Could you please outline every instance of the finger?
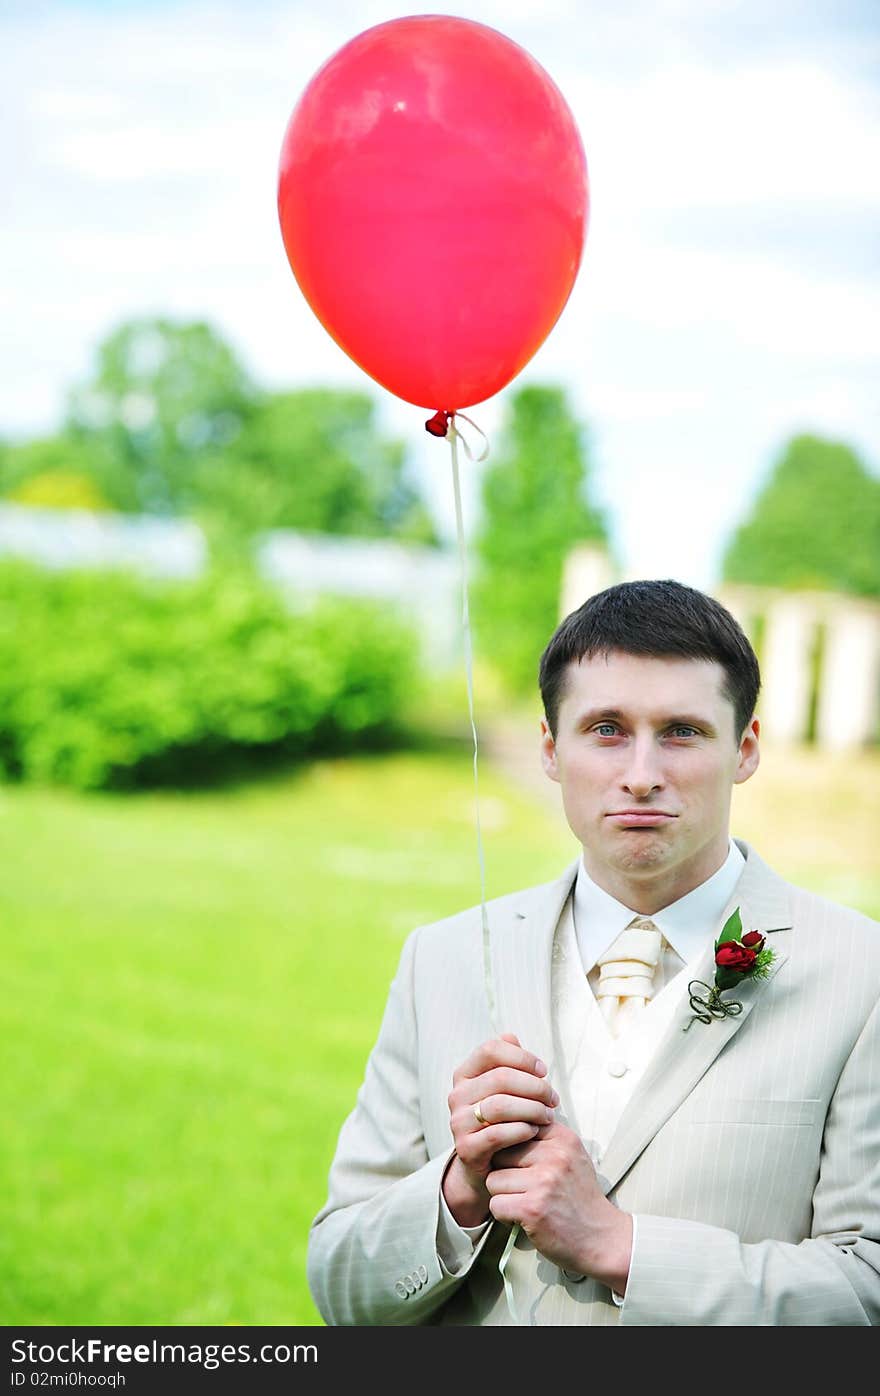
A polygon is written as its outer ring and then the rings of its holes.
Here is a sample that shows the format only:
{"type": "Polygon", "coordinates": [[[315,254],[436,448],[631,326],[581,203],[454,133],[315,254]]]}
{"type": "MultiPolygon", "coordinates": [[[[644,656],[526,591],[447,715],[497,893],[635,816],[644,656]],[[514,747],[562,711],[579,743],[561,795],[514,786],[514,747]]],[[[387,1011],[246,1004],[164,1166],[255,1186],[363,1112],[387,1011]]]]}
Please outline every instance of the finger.
{"type": "Polygon", "coordinates": [[[536,1127],[523,1122],[516,1122],[493,1125],[470,1132],[456,1133],[455,1138],[456,1153],[465,1165],[476,1170],[486,1170],[497,1152],[522,1144],[533,1138],[536,1132],[536,1127]]]}
{"type": "Polygon", "coordinates": [[[532,1164],[538,1151],[535,1146],[539,1143],[540,1130],[539,1128],[527,1143],[514,1146],[508,1146],[501,1150],[497,1150],[493,1156],[493,1170],[519,1169],[532,1164]]]}
{"type": "MultiPolygon", "coordinates": [[[[568,1128],[555,1121],[549,1124],[542,1124],[536,1130],[534,1137],[529,1146],[529,1153],[534,1153],[543,1140],[556,1139],[572,1133],[568,1128]]],[[[522,1166],[525,1156],[522,1150],[512,1148],[507,1150],[503,1156],[499,1154],[495,1160],[497,1167],[516,1166],[522,1166]]],[[[589,1158],[583,1147],[582,1141],[577,1140],[578,1152],[589,1158]]]]}
{"type": "Polygon", "coordinates": [[[509,1067],[497,1067],[460,1084],[463,1088],[461,1094],[463,1103],[475,1104],[491,1095],[506,1095],[541,1101],[547,1106],[554,1107],[559,1103],[559,1097],[548,1077],[537,1076],[528,1072],[509,1067]]]}
{"type": "Polygon", "coordinates": [[[545,1139],[552,1136],[565,1126],[560,1126],[554,1117],[550,1122],[541,1126],[538,1131],[537,1136],[538,1139],[545,1139]]]}
{"type": "Polygon", "coordinates": [[[489,1124],[523,1121],[541,1128],[548,1128],[554,1118],[553,1110],[542,1101],[503,1094],[484,1096],[476,1103],[464,1102],[452,1113],[451,1121],[453,1129],[473,1128],[475,1122],[479,1127],[489,1124]],[[475,1117],[478,1108],[484,1124],[475,1117]]]}
{"type": "Polygon", "coordinates": [[[498,1066],[512,1067],[539,1077],[547,1076],[547,1065],[534,1054],[528,1052],[520,1046],[517,1040],[511,1041],[512,1033],[503,1037],[492,1039],[478,1046],[456,1070],[453,1076],[454,1084],[462,1079],[476,1077],[498,1066]]]}
{"type": "Polygon", "coordinates": [[[524,1168],[506,1168],[498,1169],[494,1168],[487,1174],[485,1185],[490,1195],[513,1194],[528,1191],[529,1179],[528,1170],[524,1168]]]}
{"type": "Polygon", "coordinates": [[[498,1221],[510,1224],[516,1224],[521,1222],[524,1214],[523,1201],[523,1194],[506,1194],[490,1197],[489,1209],[494,1219],[498,1221]]]}

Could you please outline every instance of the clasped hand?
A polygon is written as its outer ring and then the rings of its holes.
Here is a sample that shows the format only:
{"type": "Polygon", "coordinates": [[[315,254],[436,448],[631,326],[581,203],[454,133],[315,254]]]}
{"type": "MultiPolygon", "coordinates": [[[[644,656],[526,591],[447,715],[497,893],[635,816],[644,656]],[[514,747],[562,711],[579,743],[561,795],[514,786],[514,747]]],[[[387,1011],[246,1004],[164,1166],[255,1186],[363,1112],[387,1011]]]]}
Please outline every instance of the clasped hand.
{"type": "Polygon", "coordinates": [[[622,1293],[626,1281],[631,1247],[632,1219],[607,1200],[598,1182],[593,1163],[577,1133],[554,1119],[559,1097],[549,1081],[546,1064],[521,1047],[515,1035],[505,1034],[478,1047],[454,1074],[448,1105],[456,1152],[444,1177],[443,1190],[448,1207],[459,1225],[473,1227],[490,1217],[508,1224],[519,1224],[540,1253],[569,1273],[592,1274],[622,1293]],[[487,1123],[481,1124],[475,1113],[476,1106],[487,1123]]]}

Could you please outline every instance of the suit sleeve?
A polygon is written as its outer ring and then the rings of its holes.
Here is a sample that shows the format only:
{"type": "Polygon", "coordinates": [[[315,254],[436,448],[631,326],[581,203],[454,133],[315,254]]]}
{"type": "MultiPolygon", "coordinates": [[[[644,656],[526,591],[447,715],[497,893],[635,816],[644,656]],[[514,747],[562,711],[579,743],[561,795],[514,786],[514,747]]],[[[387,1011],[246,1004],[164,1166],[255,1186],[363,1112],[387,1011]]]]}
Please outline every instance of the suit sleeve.
{"type": "Polygon", "coordinates": [[[439,1256],[437,1241],[442,1176],[454,1152],[451,1147],[432,1159],[428,1155],[421,1122],[418,1064],[418,1041],[413,989],[417,931],[405,942],[375,1047],[370,1056],[354,1110],[343,1124],[330,1172],[328,1200],[311,1225],[307,1265],[309,1287],[317,1307],[329,1325],[413,1325],[428,1323],[469,1272],[481,1250],[484,1236],[453,1275],[439,1256]]]}
{"type": "Polygon", "coordinates": [[[880,1004],[876,1004],[843,1068],[827,1114],[819,1176],[813,1195],[812,1235],[798,1244],[769,1240],[745,1245],[731,1230],[660,1216],[638,1214],[638,1243],[635,1247],[620,1322],[627,1325],[864,1326],[880,1324],[880,1037],[880,1004]]]}

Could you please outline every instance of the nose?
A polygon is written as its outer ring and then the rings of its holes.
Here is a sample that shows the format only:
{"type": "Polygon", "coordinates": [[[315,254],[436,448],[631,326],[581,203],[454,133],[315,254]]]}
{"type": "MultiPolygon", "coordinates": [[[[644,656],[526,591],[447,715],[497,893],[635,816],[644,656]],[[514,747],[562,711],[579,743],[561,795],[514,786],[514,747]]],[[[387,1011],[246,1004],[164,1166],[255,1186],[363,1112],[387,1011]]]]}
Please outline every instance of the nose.
{"type": "Polygon", "coordinates": [[[622,774],[622,789],[637,799],[643,799],[655,792],[663,789],[665,782],[661,762],[661,755],[652,737],[647,736],[633,740],[628,752],[628,761],[622,774]]]}

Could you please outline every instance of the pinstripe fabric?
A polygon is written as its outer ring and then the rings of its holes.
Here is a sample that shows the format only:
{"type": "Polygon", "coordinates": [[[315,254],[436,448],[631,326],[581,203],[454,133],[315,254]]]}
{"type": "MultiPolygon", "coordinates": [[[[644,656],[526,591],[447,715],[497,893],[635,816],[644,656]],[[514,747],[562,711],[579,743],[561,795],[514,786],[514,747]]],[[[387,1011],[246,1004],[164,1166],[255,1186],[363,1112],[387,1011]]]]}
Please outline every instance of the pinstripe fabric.
{"type": "MultiPolygon", "coordinates": [[[[708,938],[696,976],[711,982],[713,938],[733,906],[741,905],[745,926],[765,932],[777,957],[767,981],[741,985],[742,1015],[681,1032],[691,1013],[684,995],[618,1123],[597,1172],[608,1195],[639,1220],[624,1308],[618,1311],[603,1285],[571,1282],[521,1235],[508,1264],[520,1318],[529,1324],[640,1325],[859,1325],[880,1323],[880,925],[783,882],[740,840],[747,862],[729,904],[708,938]]],[[[308,1278],[315,1300],[328,1324],[509,1324],[497,1263],[508,1233],[499,1223],[491,1226],[460,1273],[450,1274],[436,1252],[439,1182],[452,1151],[447,1104],[453,1070],[490,1032],[483,981],[479,908],[413,932],[408,938],[355,1108],[341,1130],[326,1203],[314,1221],[309,1241],[308,1278]]],[[[553,1081],[562,1070],[552,1025],[550,970],[554,931],[576,874],[574,864],[558,881],[490,903],[492,958],[501,1024],[548,1063],[553,1081]]]]}

